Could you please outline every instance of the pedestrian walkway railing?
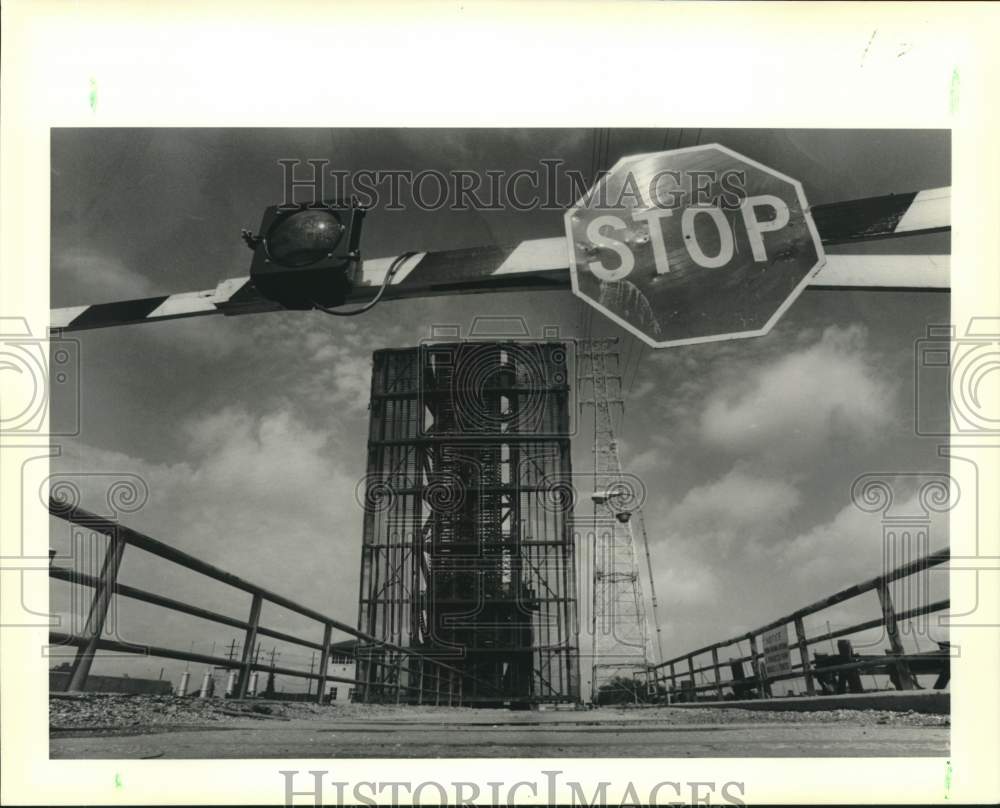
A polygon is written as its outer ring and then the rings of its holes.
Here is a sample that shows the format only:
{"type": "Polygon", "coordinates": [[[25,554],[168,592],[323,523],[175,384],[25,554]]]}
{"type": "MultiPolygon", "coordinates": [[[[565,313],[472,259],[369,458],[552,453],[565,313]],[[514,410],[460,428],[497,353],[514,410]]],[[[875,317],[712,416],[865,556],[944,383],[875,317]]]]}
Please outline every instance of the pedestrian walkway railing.
{"type": "Polygon", "coordinates": [[[318,682],[316,701],[324,701],[327,681],[353,685],[355,701],[454,705],[462,703],[463,680],[470,681],[469,675],[427,652],[382,641],[351,626],[233,574],[120,523],[50,498],[49,511],[54,516],[108,539],[99,575],[90,575],[71,568],[50,565],[49,577],[94,590],[82,634],[51,631],[48,640],[54,645],[75,647],[67,690],[84,691],[95,656],[101,651],[150,656],[203,664],[238,672],[233,697],[247,698],[252,672],[261,671],[318,682]],[[178,649],[105,637],[108,613],[116,596],[146,603],[244,631],[240,660],[178,649]],[[130,546],[251,595],[250,613],[246,619],[230,616],[119,582],[118,578],[125,549],[130,546]],[[259,662],[252,651],[261,635],[320,652],[320,665],[316,672],[259,662]],[[268,602],[318,623],[322,637],[315,640],[260,626],[261,609],[268,602]],[[356,639],[350,655],[365,662],[365,680],[328,674],[331,653],[344,654],[343,648],[334,649],[332,638],[334,630],[356,639]]]}
{"type": "Polygon", "coordinates": [[[675,702],[773,697],[774,682],[804,678],[807,694],[862,692],[860,673],[887,675],[898,690],[910,690],[918,687],[917,674],[936,674],[935,688],[945,687],[950,671],[950,650],[947,643],[939,643],[939,649],[930,652],[907,653],[901,641],[900,623],[947,610],[951,604],[948,598],[920,604],[899,612],[895,610],[889,585],[950,561],[949,548],[944,548],[898,567],[882,575],[847,588],[758,628],[672,658],[652,668],[651,689],[675,702]],[[811,636],[807,635],[804,619],[808,616],[871,592],[877,595],[881,613],[873,619],[811,636]],[[847,637],[879,627],[883,628],[889,647],[883,655],[857,655],[847,637]],[[815,654],[811,663],[808,649],[816,644],[838,640],[838,654],[815,654]],[[724,649],[739,649],[745,640],[751,652],[721,661],[719,652],[724,649]],[[749,663],[752,673],[746,676],[743,663],[749,663]],[[789,626],[794,631],[794,639],[789,641],[789,626]],[[793,663],[791,652],[797,653],[798,661],[793,663]],[[696,684],[699,673],[703,681],[696,684]]]}

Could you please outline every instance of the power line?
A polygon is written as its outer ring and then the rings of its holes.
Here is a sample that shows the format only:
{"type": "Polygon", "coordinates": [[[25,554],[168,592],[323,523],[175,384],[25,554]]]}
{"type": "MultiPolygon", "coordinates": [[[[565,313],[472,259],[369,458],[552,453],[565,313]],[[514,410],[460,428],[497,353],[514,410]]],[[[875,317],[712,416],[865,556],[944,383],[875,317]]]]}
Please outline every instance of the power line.
{"type": "Polygon", "coordinates": [[[594,170],[594,166],[596,163],[595,149],[596,139],[596,128],[591,131],[591,151],[588,169],[588,175],[593,181],[594,170]]]}
{"type": "Polygon", "coordinates": [[[628,388],[627,395],[631,395],[631,394],[640,371],[640,367],[644,359],[649,346],[644,342],[639,345],[639,354],[635,366],[631,382],[628,388]]]}

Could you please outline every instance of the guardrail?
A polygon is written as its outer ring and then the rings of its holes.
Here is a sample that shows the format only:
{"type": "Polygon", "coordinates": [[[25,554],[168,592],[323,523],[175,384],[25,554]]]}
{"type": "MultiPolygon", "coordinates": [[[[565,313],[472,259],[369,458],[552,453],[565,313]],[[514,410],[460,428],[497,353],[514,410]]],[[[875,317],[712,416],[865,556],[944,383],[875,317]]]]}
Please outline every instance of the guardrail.
{"type": "Polygon", "coordinates": [[[666,689],[674,700],[695,701],[699,692],[714,691],[716,700],[724,700],[724,689],[729,688],[734,698],[768,698],[773,696],[771,686],[774,682],[804,677],[808,695],[817,695],[817,681],[822,692],[861,691],[860,672],[887,674],[898,690],[911,690],[916,686],[915,673],[938,673],[937,687],[942,687],[948,682],[950,659],[947,645],[934,652],[907,655],[900,639],[899,622],[949,609],[950,599],[937,600],[896,613],[888,584],[950,561],[950,550],[945,548],[901,566],[885,574],[847,588],[756,629],[675,657],[652,668],[652,680],[658,690],[666,689]],[[803,618],[830,607],[873,591],[878,595],[882,614],[877,618],[810,637],[806,634],[803,618]],[[890,647],[885,656],[860,656],[855,654],[849,640],[838,640],[838,655],[818,656],[819,665],[809,660],[809,646],[844,637],[880,626],[884,627],[890,647]],[[768,672],[757,639],[766,633],[794,625],[795,641],[771,649],[796,651],[800,660],[780,672],[768,672]],[[750,653],[720,663],[718,650],[737,645],[744,640],[749,643],[750,653]],[[696,685],[695,674],[713,673],[713,682],[696,685]],[[696,666],[696,657],[711,654],[711,663],[696,666]],[[744,676],[743,665],[751,663],[752,676],[744,676]],[[722,666],[730,667],[729,679],[722,677],[722,666]],[[677,687],[678,677],[684,677],[682,688],[677,687]]]}
{"type": "Polygon", "coordinates": [[[200,663],[239,672],[233,696],[246,698],[252,671],[265,671],[319,682],[317,701],[322,702],[327,681],[346,683],[355,687],[355,700],[365,702],[391,701],[424,704],[462,704],[463,680],[474,680],[468,674],[418,649],[404,648],[378,639],[353,627],[235,575],[118,522],[50,498],[48,511],[54,516],[109,538],[99,575],[92,576],[70,568],[50,566],[49,577],[95,589],[82,635],[50,631],[49,638],[51,644],[77,646],[67,690],[83,691],[96,653],[103,650],[200,663]],[[104,637],[107,615],[115,595],[143,602],[245,631],[241,660],[158,646],[131,644],[104,637]],[[244,620],[178,601],[169,597],[118,582],[118,575],[126,546],[133,546],[153,555],[252,595],[249,617],[244,620]],[[306,671],[255,661],[252,652],[260,635],[320,651],[319,672],[306,671]],[[265,601],[317,622],[322,628],[322,641],[316,641],[260,626],[261,609],[265,601]],[[366,681],[328,674],[334,629],[359,640],[352,655],[365,661],[370,674],[366,681]]]}

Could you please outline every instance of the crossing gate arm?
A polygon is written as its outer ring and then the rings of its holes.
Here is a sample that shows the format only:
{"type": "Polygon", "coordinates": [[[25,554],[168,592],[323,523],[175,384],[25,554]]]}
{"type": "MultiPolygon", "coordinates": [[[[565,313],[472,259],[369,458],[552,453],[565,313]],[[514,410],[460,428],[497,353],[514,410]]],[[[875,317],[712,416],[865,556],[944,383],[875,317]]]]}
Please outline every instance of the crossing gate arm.
{"type": "MultiPolygon", "coordinates": [[[[468,294],[492,292],[564,290],[570,288],[568,253],[564,236],[523,241],[513,246],[488,246],[412,254],[399,264],[384,295],[385,300],[453,294],[468,294]]],[[[261,295],[247,276],[225,280],[214,289],[101,304],[53,309],[49,327],[65,332],[218,314],[232,315],[280,311],[283,307],[261,295]]],[[[950,230],[950,187],[930,190],[816,206],[812,212],[824,245],[845,244],[950,230]]],[[[811,279],[809,289],[926,290],[946,291],[950,288],[949,255],[827,255],[825,264],[811,279]]],[[[381,286],[388,270],[401,256],[364,260],[359,281],[348,297],[348,305],[371,301],[381,286]]]]}

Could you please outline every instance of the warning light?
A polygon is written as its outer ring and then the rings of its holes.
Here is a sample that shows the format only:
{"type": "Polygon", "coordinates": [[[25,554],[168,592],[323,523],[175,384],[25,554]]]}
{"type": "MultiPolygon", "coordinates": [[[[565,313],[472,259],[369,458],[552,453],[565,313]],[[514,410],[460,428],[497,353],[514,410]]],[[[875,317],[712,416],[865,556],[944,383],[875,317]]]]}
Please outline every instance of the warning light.
{"type": "Polygon", "coordinates": [[[302,210],[292,215],[279,218],[272,227],[264,243],[269,258],[280,265],[291,267],[305,267],[316,263],[333,254],[346,229],[336,211],[330,210],[302,210]]]}
{"type": "Polygon", "coordinates": [[[356,282],[361,260],[359,251],[362,221],[366,210],[353,202],[325,201],[317,203],[270,207],[265,211],[257,236],[243,230],[243,238],[254,251],[250,273],[253,284],[261,294],[289,309],[308,309],[341,305],[356,282]]]}

